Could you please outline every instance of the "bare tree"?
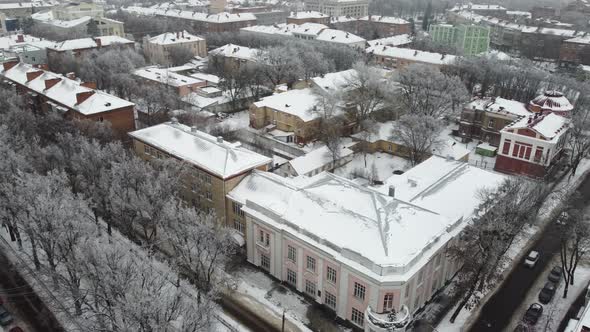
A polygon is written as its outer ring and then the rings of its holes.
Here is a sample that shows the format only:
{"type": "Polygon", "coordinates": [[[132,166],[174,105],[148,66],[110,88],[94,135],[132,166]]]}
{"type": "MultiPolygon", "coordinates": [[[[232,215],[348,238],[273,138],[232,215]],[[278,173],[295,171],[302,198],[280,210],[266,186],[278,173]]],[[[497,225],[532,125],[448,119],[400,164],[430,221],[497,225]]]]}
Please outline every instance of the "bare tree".
{"type": "Polygon", "coordinates": [[[261,49],[257,55],[257,61],[261,64],[259,68],[265,76],[269,83],[274,87],[282,83],[286,83],[291,84],[302,76],[303,68],[302,60],[297,57],[297,51],[291,47],[277,46],[261,49]]]}
{"type": "Polygon", "coordinates": [[[431,155],[433,150],[440,144],[440,134],[442,130],[442,125],[441,121],[431,116],[425,115],[407,114],[402,116],[395,122],[392,134],[392,140],[401,142],[403,146],[407,151],[410,162],[413,166],[418,164],[431,155]]]}
{"type": "Polygon", "coordinates": [[[564,281],[564,287],[563,298],[567,298],[569,286],[574,284],[574,275],[579,262],[587,254],[590,249],[590,222],[585,219],[583,212],[572,208],[565,211],[567,218],[565,218],[565,228],[561,234],[560,239],[560,260],[563,271],[564,281]]]}
{"type": "Polygon", "coordinates": [[[590,116],[588,113],[586,106],[588,102],[585,97],[584,99],[576,104],[576,109],[572,117],[571,124],[568,136],[568,141],[567,146],[569,149],[569,153],[571,169],[570,177],[574,176],[581,160],[587,156],[590,149],[590,116]]]}
{"type": "Polygon", "coordinates": [[[354,72],[347,80],[347,85],[344,99],[353,105],[350,109],[351,114],[359,124],[366,124],[365,120],[369,118],[370,114],[384,106],[384,86],[386,81],[381,70],[377,68],[369,66],[362,62],[358,62],[353,66],[354,72]]]}
{"type": "Polygon", "coordinates": [[[178,47],[173,47],[169,48],[168,52],[170,61],[173,66],[177,66],[185,64],[189,62],[190,60],[194,58],[194,55],[191,50],[187,47],[183,47],[177,46],[178,47]]]}

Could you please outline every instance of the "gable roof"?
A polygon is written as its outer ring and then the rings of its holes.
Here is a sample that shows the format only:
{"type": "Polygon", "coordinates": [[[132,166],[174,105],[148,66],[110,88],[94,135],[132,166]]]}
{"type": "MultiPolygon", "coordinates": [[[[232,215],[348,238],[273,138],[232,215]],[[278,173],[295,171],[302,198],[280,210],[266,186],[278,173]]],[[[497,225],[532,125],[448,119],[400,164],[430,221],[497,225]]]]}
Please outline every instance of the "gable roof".
{"type": "Polygon", "coordinates": [[[209,52],[210,55],[226,57],[244,59],[242,60],[256,61],[259,51],[258,49],[232,44],[227,44],[225,45],[210,51],[209,52]]]}
{"type": "Polygon", "coordinates": [[[149,42],[153,44],[164,45],[170,45],[175,44],[188,43],[198,41],[203,41],[204,39],[198,36],[190,34],[185,30],[177,33],[173,32],[168,32],[149,38],[149,42]]]}
{"type": "Polygon", "coordinates": [[[453,55],[434,53],[410,49],[404,48],[381,46],[377,47],[372,47],[369,53],[382,56],[388,57],[397,58],[419,62],[438,65],[450,64],[454,62],[457,56],[453,55]]]}
{"type": "Polygon", "coordinates": [[[271,163],[271,159],[242,147],[240,143],[233,143],[221,140],[206,133],[197,130],[193,130],[188,126],[176,123],[164,123],[158,125],[142,129],[129,133],[130,136],[161,150],[175,157],[195,165],[221,178],[226,179],[250,170],[271,163]]]}
{"type": "Polygon", "coordinates": [[[526,128],[535,131],[549,141],[556,141],[565,133],[569,127],[569,120],[566,118],[552,113],[546,114],[534,113],[528,116],[522,117],[516,121],[505,127],[502,131],[506,131],[510,129],[524,129],[526,128]]]}
{"type": "Polygon", "coordinates": [[[317,98],[311,89],[307,88],[308,89],[295,89],[280,93],[276,93],[270,96],[265,97],[254,104],[257,107],[268,107],[268,108],[296,116],[305,122],[313,120],[320,116],[314,112],[314,108],[318,102],[317,98]]]}

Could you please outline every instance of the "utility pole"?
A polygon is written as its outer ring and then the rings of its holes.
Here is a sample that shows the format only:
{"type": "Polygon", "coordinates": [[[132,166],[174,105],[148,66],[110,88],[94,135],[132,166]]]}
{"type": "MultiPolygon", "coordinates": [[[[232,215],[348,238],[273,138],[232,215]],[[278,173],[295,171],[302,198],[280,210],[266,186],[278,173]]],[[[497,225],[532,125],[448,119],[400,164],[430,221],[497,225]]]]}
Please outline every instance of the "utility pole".
{"type": "Polygon", "coordinates": [[[283,310],[282,319],[282,327],[281,331],[284,332],[285,330],[285,315],[286,309],[283,310]]]}

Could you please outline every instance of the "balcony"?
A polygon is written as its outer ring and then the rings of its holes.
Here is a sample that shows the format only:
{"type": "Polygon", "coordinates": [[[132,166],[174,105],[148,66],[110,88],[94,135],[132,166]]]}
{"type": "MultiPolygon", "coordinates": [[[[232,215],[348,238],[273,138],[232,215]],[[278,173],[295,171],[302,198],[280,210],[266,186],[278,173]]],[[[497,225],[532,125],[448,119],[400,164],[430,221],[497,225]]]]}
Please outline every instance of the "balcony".
{"type": "Polygon", "coordinates": [[[411,319],[411,315],[407,306],[403,305],[398,312],[393,311],[393,312],[378,313],[372,310],[370,306],[366,309],[365,313],[365,317],[368,325],[371,331],[382,332],[395,332],[406,331],[406,326],[410,323],[411,319]]]}

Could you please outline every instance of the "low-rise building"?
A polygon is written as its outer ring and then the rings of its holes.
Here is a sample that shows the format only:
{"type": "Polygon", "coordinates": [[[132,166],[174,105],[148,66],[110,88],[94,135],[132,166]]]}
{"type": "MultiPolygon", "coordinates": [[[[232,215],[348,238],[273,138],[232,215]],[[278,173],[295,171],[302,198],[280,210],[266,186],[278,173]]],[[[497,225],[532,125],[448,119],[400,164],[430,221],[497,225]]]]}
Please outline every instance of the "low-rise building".
{"type": "Polygon", "coordinates": [[[357,17],[362,17],[368,15],[369,0],[305,0],[304,2],[306,10],[317,11],[332,17],[344,16],[357,17]]]}
{"type": "Polygon", "coordinates": [[[146,128],[129,133],[133,141],[133,147],[138,156],[145,160],[171,158],[190,165],[188,175],[182,181],[184,185],[181,191],[182,198],[190,205],[204,210],[215,212],[216,216],[221,223],[225,222],[227,214],[235,208],[225,197],[237,184],[255,169],[265,171],[272,160],[264,156],[241,147],[241,143],[233,143],[225,141],[220,137],[215,137],[179,123],[174,121],[146,128]]]}
{"type": "Polygon", "coordinates": [[[47,57],[50,59],[58,57],[65,53],[73,54],[75,57],[79,57],[89,52],[100,49],[120,47],[134,48],[134,42],[125,38],[117,36],[102,36],[102,37],[74,39],[56,43],[52,46],[47,46],[47,57]]]}
{"type": "Polygon", "coordinates": [[[483,188],[495,188],[504,180],[504,176],[443,158],[433,157],[402,175],[388,179],[385,186],[377,188],[368,188],[333,174],[324,172],[311,177],[284,178],[276,174],[254,171],[226,196],[236,208],[228,217],[245,236],[248,261],[311,298],[339,317],[349,321],[359,329],[378,332],[405,331],[413,313],[423,306],[454,274],[461,267],[445,253],[471,219],[480,203],[477,192],[483,188]],[[462,197],[459,205],[456,197],[462,197]]]}
{"type": "Polygon", "coordinates": [[[523,103],[498,97],[492,98],[479,98],[467,104],[463,109],[461,115],[459,131],[461,137],[486,142],[493,146],[498,147],[500,143],[500,131],[509,124],[521,117],[530,115],[530,111],[527,109],[527,105],[523,103]]]}
{"type": "Polygon", "coordinates": [[[522,30],[521,39],[521,54],[526,57],[531,59],[548,60],[559,60],[562,43],[566,40],[584,36],[585,32],[567,29],[544,28],[538,27],[527,27],[522,30]]]}
{"type": "Polygon", "coordinates": [[[178,32],[167,32],[154,37],[146,37],[144,41],[144,52],[151,62],[163,65],[169,65],[173,62],[170,55],[172,50],[178,48],[182,48],[191,52],[194,56],[203,57],[207,57],[206,39],[191,34],[186,31],[180,31],[178,32]]]}
{"type": "Polygon", "coordinates": [[[37,65],[47,65],[47,52],[46,48],[54,46],[56,42],[22,34],[16,34],[3,37],[0,37],[0,44],[1,60],[3,61],[11,59],[20,59],[21,62],[37,65]]]}
{"type": "Polygon", "coordinates": [[[205,87],[207,82],[193,77],[178,74],[170,71],[165,68],[162,68],[158,66],[147,67],[138,69],[134,72],[134,76],[138,77],[148,84],[156,84],[162,87],[172,89],[178,96],[182,97],[198,90],[198,88],[205,87]]]}
{"type": "Polygon", "coordinates": [[[590,35],[586,34],[583,36],[565,40],[561,45],[559,56],[559,60],[562,65],[570,66],[585,65],[590,65],[590,35]]]}
{"type": "Polygon", "coordinates": [[[413,39],[412,35],[406,34],[402,34],[404,35],[399,35],[395,36],[382,38],[379,39],[369,40],[367,42],[370,48],[366,51],[369,52],[374,48],[382,47],[386,46],[401,47],[408,47],[412,45],[413,39]]]}
{"type": "Polygon", "coordinates": [[[330,29],[323,29],[315,39],[315,40],[330,43],[334,43],[360,49],[365,49],[366,45],[366,40],[363,38],[348,32],[340,30],[330,29]]]}
{"type": "Polygon", "coordinates": [[[36,68],[29,64],[20,63],[16,61],[4,62],[0,74],[5,83],[15,88],[16,92],[24,96],[29,107],[37,111],[54,111],[64,115],[65,117],[103,122],[108,121],[117,134],[124,135],[128,132],[135,130],[134,104],[130,102],[93,88],[95,83],[83,83],[58,74],[36,68]]]}
{"type": "Polygon", "coordinates": [[[227,70],[238,70],[241,68],[251,68],[258,60],[259,51],[258,49],[232,44],[227,44],[209,52],[209,64],[213,69],[217,66],[221,66],[227,70]]]}
{"type": "Polygon", "coordinates": [[[402,18],[373,15],[370,15],[359,18],[357,33],[365,38],[374,39],[387,37],[412,33],[410,23],[402,18]]]}
{"type": "Polygon", "coordinates": [[[4,13],[6,17],[22,19],[28,17],[37,12],[49,9],[58,4],[57,1],[35,1],[31,2],[12,2],[0,3],[0,13],[4,13]]]}
{"type": "Polygon", "coordinates": [[[67,21],[89,16],[94,18],[103,17],[104,15],[104,10],[102,5],[92,2],[83,2],[69,2],[60,4],[52,8],[54,18],[60,20],[67,21]]]}
{"type": "MultiPolygon", "coordinates": [[[[57,17],[57,12],[53,10],[36,13],[31,16],[37,25],[51,29],[66,34],[78,35],[89,34],[95,36],[102,36],[115,35],[121,37],[125,36],[124,28],[124,24],[125,23],[101,16],[85,16],[77,17],[73,14],[65,17],[73,17],[70,19],[62,19],[57,17]],[[91,31],[93,26],[96,31],[91,31]]],[[[98,15],[98,13],[90,13],[94,15],[98,15]]]]}
{"type": "Polygon", "coordinates": [[[286,177],[309,176],[317,175],[322,172],[328,172],[344,165],[352,160],[354,152],[350,147],[342,145],[337,153],[333,153],[327,146],[323,146],[305,154],[305,155],[295,158],[284,164],[277,170],[273,171],[276,173],[286,177]]]}
{"type": "Polygon", "coordinates": [[[412,49],[385,46],[369,47],[366,52],[371,56],[374,63],[389,68],[401,69],[412,64],[421,64],[433,66],[438,68],[445,65],[452,65],[457,57],[452,55],[421,51],[412,49]]]}
{"type": "Polygon", "coordinates": [[[449,10],[453,12],[462,11],[466,11],[471,12],[478,15],[505,18],[507,17],[507,9],[501,5],[483,4],[476,4],[471,3],[463,5],[457,5],[449,10]]]}
{"type": "Polygon", "coordinates": [[[292,12],[287,19],[287,24],[298,24],[298,25],[306,23],[314,23],[328,25],[330,22],[330,17],[327,15],[320,12],[314,11],[300,11],[296,12],[292,12]]]}

